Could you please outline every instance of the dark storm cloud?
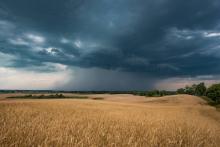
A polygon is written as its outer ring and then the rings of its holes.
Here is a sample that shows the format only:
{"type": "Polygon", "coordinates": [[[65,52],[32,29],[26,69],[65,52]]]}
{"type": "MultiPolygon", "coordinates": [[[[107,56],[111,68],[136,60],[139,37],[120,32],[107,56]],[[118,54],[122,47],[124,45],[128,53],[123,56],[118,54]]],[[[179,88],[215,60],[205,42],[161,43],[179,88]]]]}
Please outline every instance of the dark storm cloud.
{"type": "Polygon", "coordinates": [[[46,62],[58,63],[70,66],[76,66],[84,68],[97,68],[145,74],[149,76],[156,76],[159,78],[165,78],[181,76],[216,75],[220,74],[220,68],[219,64],[220,56],[220,15],[219,11],[220,7],[220,0],[192,0],[190,1],[178,0],[96,0],[91,1],[85,0],[21,0],[17,1],[11,0],[1,0],[0,5],[0,52],[12,55],[16,57],[10,66],[17,67],[22,67],[40,66],[46,62]]]}

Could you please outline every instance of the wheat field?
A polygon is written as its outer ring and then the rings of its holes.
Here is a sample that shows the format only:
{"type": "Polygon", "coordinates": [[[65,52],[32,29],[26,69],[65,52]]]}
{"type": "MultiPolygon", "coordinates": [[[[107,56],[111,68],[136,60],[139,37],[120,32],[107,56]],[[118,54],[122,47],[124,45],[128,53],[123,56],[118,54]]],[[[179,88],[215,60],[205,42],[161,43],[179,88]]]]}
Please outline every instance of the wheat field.
{"type": "MultiPolygon", "coordinates": [[[[220,147],[220,113],[216,111],[214,107],[207,106],[204,101],[196,97],[184,95],[174,96],[170,96],[159,98],[148,98],[129,95],[98,95],[105,98],[102,100],[94,100],[90,99],[84,100],[74,100],[70,99],[54,100],[23,100],[19,99],[11,100],[4,98],[0,100],[0,147],[16,146],[23,147],[34,146],[41,147],[52,146],[68,146],[91,147],[103,147],[107,146],[114,147],[220,147]]],[[[98,97],[95,94],[90,97],[98,97]]]]}

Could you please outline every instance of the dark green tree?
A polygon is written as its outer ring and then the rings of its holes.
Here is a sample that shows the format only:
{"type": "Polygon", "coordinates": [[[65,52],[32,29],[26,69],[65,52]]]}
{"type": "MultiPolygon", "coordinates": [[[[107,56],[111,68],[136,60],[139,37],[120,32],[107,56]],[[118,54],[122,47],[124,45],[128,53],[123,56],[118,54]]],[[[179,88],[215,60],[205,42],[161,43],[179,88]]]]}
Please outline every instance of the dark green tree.
{"type": "Polygon", "coordinates": [[[185,93],[187,94],[194,95],[195,93],[195,85],[191,86],[186,86],[185,89],[185,93]]]}
{"type": "Polygon", "coordinates": [[[147,96],[152,97],[156,97],[160,96],[160,91],[156,90],[151,90],[153,91],[148,91],[147,94],[147,96]]]}
{"type": "Polygon", "coordinates": [[[195,89],[195,95],[200,96],[201,96],[205,95],[206,91],[206,87],[204,83],[201,83],[197,85],[195,89]]]}
{"type": "Polygon", "coordinates": [[[177,93],[180,94],[185,94],[185,89],[183,88],[179,88],[181,89],[177,89],[177,93]]]}
{"type": "Polygon", "coordinates": [[[217,103],[220,103],[220,84],[213,84],[212,86],[208,88],[206,93],[207,97],[208,97],[217,103]]]}

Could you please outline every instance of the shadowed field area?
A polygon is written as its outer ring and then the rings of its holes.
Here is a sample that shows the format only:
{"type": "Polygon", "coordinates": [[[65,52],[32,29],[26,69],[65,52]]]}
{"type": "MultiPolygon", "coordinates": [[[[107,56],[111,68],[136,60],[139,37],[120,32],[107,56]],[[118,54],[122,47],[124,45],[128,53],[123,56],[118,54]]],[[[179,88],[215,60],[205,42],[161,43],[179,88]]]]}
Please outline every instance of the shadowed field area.
{"type": "MultiPolygon", "coordinates": [[[[148,146],[153,147],[157,146],[166,147],[171,146],[176,147],[180,146],[191,147],[216,147],[220,146],[220,113],[213,107],[206,105],[206,102],[198,97],[186,95],[178,95],[155,98],[149,98],[124,94],[111,95],[107,94],[86,95],[89,99],[45,99],[41,100],[35,99],[7,99],[8,95],[0,95],[0,146],[132,146],[148,146]]],[[[73,94],[65,94],[69,96],[73,94]]]]}

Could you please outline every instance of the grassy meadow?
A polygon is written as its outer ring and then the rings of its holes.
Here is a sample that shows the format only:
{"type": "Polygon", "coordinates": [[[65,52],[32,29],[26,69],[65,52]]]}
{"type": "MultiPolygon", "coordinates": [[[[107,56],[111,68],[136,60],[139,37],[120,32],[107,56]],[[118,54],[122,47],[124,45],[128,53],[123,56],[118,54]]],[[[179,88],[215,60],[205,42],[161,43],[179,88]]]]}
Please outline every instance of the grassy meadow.
{"type": "MultiPolygon", "coordinates": [[[[127,95],[104,95],[92,95],[87,99],[15,99],[1,98],[0,103],[0,146],[4,147],[13,146],[25,147],[26,146],[37,146],[41,147],[52,146],[68,146],[91,147],[102,147],[106,146],[115,147],[174,147],[220,147],[220,113],[213,107],[206,105],[206,102],[198,97],[185,95],[169,96],[158,98],[147,98],[139,96],[127,95]]],[[[8,96],[7,93],[4,97],[8,96]]]]}

